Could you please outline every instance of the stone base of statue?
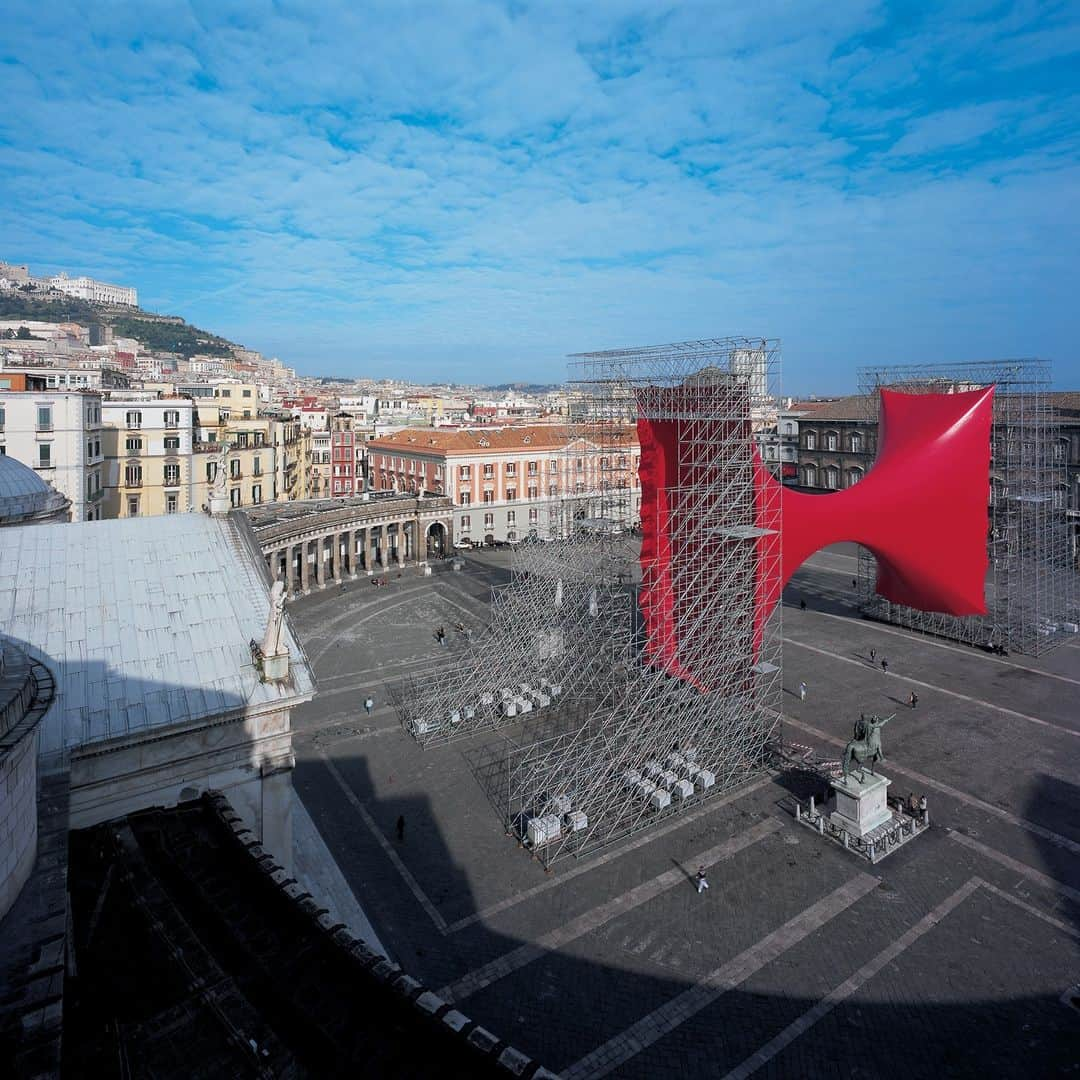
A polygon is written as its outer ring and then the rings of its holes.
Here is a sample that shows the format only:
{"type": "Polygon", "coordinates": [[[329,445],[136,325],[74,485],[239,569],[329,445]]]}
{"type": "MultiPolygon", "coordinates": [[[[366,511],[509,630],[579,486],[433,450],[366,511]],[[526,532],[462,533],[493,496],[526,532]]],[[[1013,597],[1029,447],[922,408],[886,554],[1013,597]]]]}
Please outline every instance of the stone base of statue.
{"type": "Polygon", "coordinates": [[[836,794],[836,808],[830,816],[830,822],[854,837],[863,838],[893,818],[887,800],[887,793],[891,780],[879,774],[875,775],[867,771],[863,780],[859,780],[857,772],[852,772],[845,778],[830,780],[831,786],[836,794]]]}
{"type": "Polygon", "coordinates": [[[263,681],[278,681],[286,678],[289,673],[289,662],[290,658],[288,650],[277,655],[263,658],[263,681]]]}
{"type": "Polygon", "coordinates": [[[228,514],[232,508],[229,497],[225,496],[215,496],[211,495],[209,499],[209,508],[211,515],[216,516],[228,514]]]}

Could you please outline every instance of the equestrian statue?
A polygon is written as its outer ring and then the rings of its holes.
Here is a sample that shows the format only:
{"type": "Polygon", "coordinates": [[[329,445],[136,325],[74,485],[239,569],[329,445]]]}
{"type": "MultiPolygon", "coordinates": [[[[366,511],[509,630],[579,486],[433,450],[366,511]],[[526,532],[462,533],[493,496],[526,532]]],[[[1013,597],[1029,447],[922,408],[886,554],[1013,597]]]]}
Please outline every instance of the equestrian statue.
{"type": "Polygon", "coordinates": [[[885,761],[881,743],[880,728],[896,716],[883,717],[861,714],[859,721],[855,723],[854,738],[846,744],[842,757],[842,766],[844,780],[857,766],[860,784],[865,780],[864,766],[869,765],[871,775],[875,775],[874,770],[875,761],[885,761]]]}

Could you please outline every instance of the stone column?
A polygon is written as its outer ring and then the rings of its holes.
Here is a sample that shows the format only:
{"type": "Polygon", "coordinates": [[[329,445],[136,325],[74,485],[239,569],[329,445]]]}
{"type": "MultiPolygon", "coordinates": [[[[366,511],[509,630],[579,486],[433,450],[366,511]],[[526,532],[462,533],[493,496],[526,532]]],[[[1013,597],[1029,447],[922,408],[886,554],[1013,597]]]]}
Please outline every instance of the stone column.
{"type": "Polygon", "coordinates": [[[295,590],[295,545],[290,545],[286,549],[286,594],[291,597],[295,590]]]}
{"type": "Polygon", "coordinates": [[[325,537],[321,535],[315,541],[316,556],[315,569],[315,579],[317,587],[321,587],[324,583],[324,543],[325,537]]]}
{"type": "Polygon", "coordinates": [[[302,592],[307,593],[310,589],[310,572],[309,557],[309,541],[305,539],[300,545],[300,564],[301,586],[302,592]]]}
{"type": "Polygon", "coordinates": [[[397,538],[396,563],[399,568],[405,566],[406,548],[406,524],[403,520],[397,523],[397,538]]]}

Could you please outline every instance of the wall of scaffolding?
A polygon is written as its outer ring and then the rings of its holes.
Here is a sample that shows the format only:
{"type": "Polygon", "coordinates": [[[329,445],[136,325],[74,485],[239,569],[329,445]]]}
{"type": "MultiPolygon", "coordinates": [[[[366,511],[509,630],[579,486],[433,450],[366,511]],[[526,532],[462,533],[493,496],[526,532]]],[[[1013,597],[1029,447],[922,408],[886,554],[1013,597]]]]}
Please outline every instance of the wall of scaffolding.
{"type": "Polygon", "coordinates": [[[494,596],[492,623],[457,670],[416,681],[402,693],[399,707],[405,728],[426,746],[482,729],[500,729],[480,773],[509,830],[547,865],[565,854],[584,854],[746,781],[761,769],[780,728],[781,612],[765,613],[759,599],[780,574],[780,545],[762,542],[780,532],[779,487],[760,485],[753,436],[754,420],[779,392],[779,346],[764,339],[726,339],[573,356],[572,411],[564,468],[570,481],[565,498],[552,507],[544,540],[516,550],[511,581],[494,596]]]}
{"type": "Polygon", "coordinates": [[[875,593],[877,563],[869,552],[860,547],[858,576],[860,609],[870,617],[977,646],[988,646],[1038,656],[1073,637],[1080,615],[1075,573],[1070,566],[1069,528],[1067,520],[1067,453],[1058,422],[1046,396],[1051,378],[1049,362],[1025,359],[952,364],[935,363],[859,369],[859,381],[868,419],[877,418],[879,388],[886,387],[907,393],[964,391],[995,384],[991,458],[991,493],[986,615],[961,617],[921,611],[887,601],[875,593]]]}

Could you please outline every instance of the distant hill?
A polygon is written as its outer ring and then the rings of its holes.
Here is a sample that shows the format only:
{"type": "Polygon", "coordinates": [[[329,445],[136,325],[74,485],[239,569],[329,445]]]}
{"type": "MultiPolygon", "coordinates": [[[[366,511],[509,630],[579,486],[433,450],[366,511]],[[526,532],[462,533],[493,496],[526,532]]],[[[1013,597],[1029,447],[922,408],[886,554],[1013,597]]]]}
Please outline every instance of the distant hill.
{"type": "Polygon", "coordinates": [[[31,320],[58,322],[74,322],[94,328],[110,326],[116,336],[134,338],[150,350],[176,353],[188,358],[196,354],[223,356],[230,355],[235,345],[228,340],[189,324],[179,316],[162,315],[130,307],[97,305],[75,298],[51,294],[40,296],[15,289],[0,292],[0,319],[24,318],[31,320]]]}
{"type": "Polygon", "coordinates": [[[559,384],[508,383],[486,387],[490,390],[513,392],[518,392],[530,394],[536,394],[551,391],[559,388],[559,384]]]}

